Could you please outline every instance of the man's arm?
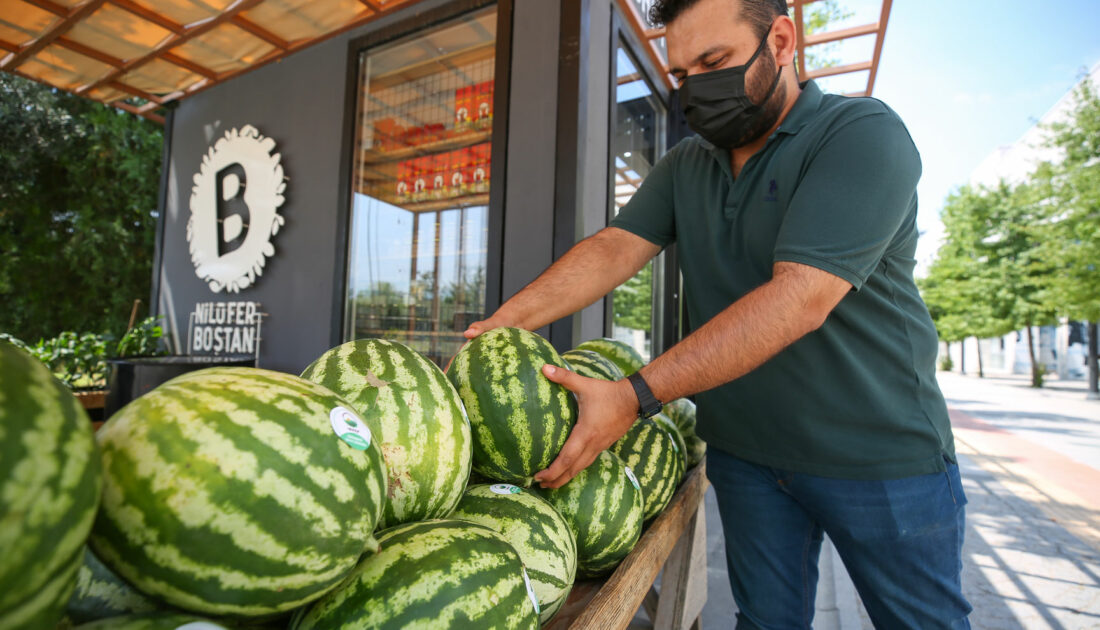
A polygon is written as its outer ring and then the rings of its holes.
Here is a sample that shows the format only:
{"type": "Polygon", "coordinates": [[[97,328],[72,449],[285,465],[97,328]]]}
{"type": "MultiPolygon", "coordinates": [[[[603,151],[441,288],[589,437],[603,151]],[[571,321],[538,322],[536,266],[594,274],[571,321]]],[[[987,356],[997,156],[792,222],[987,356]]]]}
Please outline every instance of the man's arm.
{"type": "MultiPolygon", "coordinates": [[[[668,351],[640,371],[658,400],[668,401],[724,384],[748,373],[797,340],[821,326],[831,311],[852,288],[850,283],[825,271],[800,263],[781,262],[774,265],[772,279],[735,302],[668,351]]],[[[627,432],[637,417],[638,402],[628,381],[608,382],[585,378],[563,369],[546,366],[543,372],[548,378],[573,390],[580,404],[580,416],[566,444],[550,467],[534,476],[543,487],[560,487],[592,462],[598,454],[627,432]]]]}
{"type": "Polygon", "coordinates": [[[527,286],[508,300],[488,319],[472,323],[463,335],[469,339],[494,328],[505,326],[534,330],[580,310],[598,300],[632,276],[662,250],[659,246],[627,231],[613,227],[607,227],[576,244],[527,286]]]}

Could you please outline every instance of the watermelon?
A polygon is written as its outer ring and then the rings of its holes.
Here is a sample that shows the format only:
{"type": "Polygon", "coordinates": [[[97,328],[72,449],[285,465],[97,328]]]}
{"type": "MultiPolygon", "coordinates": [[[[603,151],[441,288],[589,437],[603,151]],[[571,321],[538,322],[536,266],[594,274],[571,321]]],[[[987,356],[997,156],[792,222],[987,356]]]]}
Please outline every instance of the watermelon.
{"type": "Polygon", "coordinates": [[[378,533],[381,552],[365,557],[339,589],[326,596],[294,619],[291,625],[292,630],[359,628],[382,630],[406,628],[472,630],[518,630],[539,628],[538,607],[519,556],[510,544],[496,532],[484,526],[459,520],[432,520],[398,526],[378,533]]]}
{"type": "Polygon", "coordinates": [[[379,440],[388,470],[387,499],[379,529],[403,523],[448,516],[460,499],[470,474],[472,453],[470,425],[458,393],[439,367],[402,343],[378,339],[364,339],[346,343],[330,350],[306,368],[301,377],[325,386],[349,401],[371,426],[379,426],[379,440]]]}
{"type": "Polygon", "coordinates": [[[549,380],[540,372],[544,364],[566,368],[565,363],[549,343],[536,334],[516,328],[497,328],[480,335],[463,347],[449,366],[447,374],[461,396],[473,428],[473,469],[487,478],[527,486],[532,482],[533,475],[549,466],[564,444],[575,422],[577,411],[575,398],[568,389],[549,380]]]}
{"type": "Polygon", "coordinates": [[[111,617],[115,617],[129,614],[154,612],[159,607],[156,603],[143,595],[115,574],[98,559],[91,550],[85,546],[82,563],[77,573],[76,587],[66,607],[66,615],[75,623],[85,623],[111,617]]]}
{"type": "Polygon", "coordinates": [[[624,342],[608,338],[588,340],[578,345],[574,350],[587,350],[595,352],[610,360],[622,371],[624,376],[628,376],[639,370],[644,366],[645,362],[639,353],[630,345],[624,342]]]}
{"type": "Polygon", "coordinates": [[[157,612],[149,613],[118,616],[77,626],[76,630],[228,630],[226,626],[197,616],[174,612],[157,612]]]}
{"type": "Polygon", "coordinates": [[[629,431],[608,449],[619,456],[627,466],[633,470],[640,484],[644,502],[644,519],[648,521],[663,511],[672,497],[683,475],[685,466],[685,456],[670,433],[651,418],[642,418],[635,422],[629,431]]]}
{"type": "Polygon", "coordinates": [[[609,359],[600,354],[590,350],[575,349],[563,353],[562,357],[573,371],[583,376],[610,381],[615,381],[625,378],[622,370],[609,359]]]}
{"type": "Polygon", "coordinates": [[[58,622],[74,585],[84,542],[93,523],[101,491],[100,457],[94,442],[90,420],[69,389],[59,382],[41,362],[8,342],[0,340],[0,628],[21,628],[54,627],[58,622]]]}
{"type": "Polygon", "coordinates": [[[633,548],[640,536],[643,522],[643,495],[635,476],[619,457],[608,451],[602,451],[595,461],[560,488],[535,488],[534,490],[558,510],[568,523],[576,538],[578,557],[578,576],[584,578],[598,577],[611,571],[633,548]]]}
{"type": "Polygon", "coordinates": [[[547,624],[567,598],[575,578],[577,553],[574,536],[561,514],[541,497],[511,484],[474,485],[467,489],[451,518],[468,521],[487,526],[501,535],[517,550],[530,578],[541,609],[540,622],[547,624]]]}
{"type": "Polygon", "coordinates": [[[104,469],[104,497],[89,544],[104,563],[143,593],[182,609],[204,615],[267,616],[305,605],[334,588],[352,570],[363,552],[377,547],[372,534],[384,504],[386,472],[381,451],[364,420],[353,411],[351,404],[322,386],[288,374],[250,368],[212,368],[181,375],[128,404],[108,420],[97,433],[104,469]]]}
{"type": "Polygon", "coordinates": [[[696,435],[696,404],[684,397],[673,401],[665,405],[663,412],[678,428],[687,448],[687,468],[693,468],[702,460],[706,452],[706,443],[696,435]]]}
{"type": "Polygon", "coordinates": [[[674,442],[673,447],[683,461],[681,476],[677,483],[683,479],[687,469],[687,463],[688,449],[678,428],[664,413],[658,413],[650,418],[653,421],[660,427],[667,432],[674,442]]]}

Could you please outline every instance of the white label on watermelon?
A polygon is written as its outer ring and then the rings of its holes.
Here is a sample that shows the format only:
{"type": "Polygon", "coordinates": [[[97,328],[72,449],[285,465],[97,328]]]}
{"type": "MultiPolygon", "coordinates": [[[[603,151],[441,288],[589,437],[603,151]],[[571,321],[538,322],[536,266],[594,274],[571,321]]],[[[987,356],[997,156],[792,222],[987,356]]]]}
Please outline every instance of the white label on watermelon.
{"type": "Polygon", "coordinates": [[[640,485],[638,481],[630,467],[624,467],[626,475],[632,484],[636,489],[640,491],[640,485]]]}
{"type": "Polygon", "coordinates": [[[675,439],[672,435],[672,434],[666,431],[666,433],[668,436],[672,444],[673,449],[676,453],[680,453],[679,452],[678,446],[675,439]]]}
{"type": "Polygon", "coordinates": [[[330,421],[335,434],[342,440],[354,448],[360,450],[366,450],[371,444],[371,433],[364,421],[352,412],[345,408],[337,406],[330,413],[330,421]]]}
{"type": "Polygon", "coordinates": [[[226,630],[224,626],[206,622],[192,622],[177,627],[175,630],[226,630]]]}
{"type": "Polygon", "coordinates": [[[539,602],[527,573],[525,569],[522,569],[522,573],[525,583],[528,595],[534,607],[536,614],[541,614],[539,602]]]}
{"type": "Polygon", "coordinates": [[[509,484],[495,484],[490,486],[490,490],[496,494],[503,495],[520,494],[523,490],[516,486],[509,484]]]}

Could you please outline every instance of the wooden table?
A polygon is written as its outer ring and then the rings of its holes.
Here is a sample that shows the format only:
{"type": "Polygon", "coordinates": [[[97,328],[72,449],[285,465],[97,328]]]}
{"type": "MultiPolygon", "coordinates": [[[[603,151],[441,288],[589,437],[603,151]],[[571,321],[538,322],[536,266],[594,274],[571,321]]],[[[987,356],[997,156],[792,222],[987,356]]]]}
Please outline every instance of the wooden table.
{"type": "Polygon", "coordinates": [[[605,579],[576,582],[566,602],[545,630],[614,630],[626,628],[643,604],[656,630],[686,630],[700,628],[699,617],[706,600],[707,590],[705,510],[703,499],[707,485],[705,459],[688,473],[668,506],[643,533],[637,545],[610,576],[605,579]],[[653,584],[663,566],[660,593],[653,584]]]}

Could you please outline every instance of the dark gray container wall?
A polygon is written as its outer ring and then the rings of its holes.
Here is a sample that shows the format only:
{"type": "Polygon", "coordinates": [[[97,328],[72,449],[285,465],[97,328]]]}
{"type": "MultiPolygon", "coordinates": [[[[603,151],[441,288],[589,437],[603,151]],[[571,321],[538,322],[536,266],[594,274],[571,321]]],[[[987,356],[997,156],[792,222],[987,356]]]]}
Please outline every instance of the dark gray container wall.
{"type": "MultiPolygon", "coordinates": [[[[259,367],[296,373],[339,341],[348,228],[345,122],[351,40],[449,4],[442,0],[428,0],[186,99],[172,115],[160,247],[155,291],[158,313],[165,316],[178,353],[185,353],[188,318],[196,303],[211,301],[257,301],[268,315],[264,322],[259,367]],[[278,211],[287,221],[272,241],[275,250],[254,285],[236,294],[214,293],[195,275],[186,238],[192,180],[208,150],[227,130],[251,125],[275,142],[288,181],[285,202],[278,211]]],[[[578,201],[566,223],[579,238],[603,226],[606,213],[606,116],[588,116],[585,128],[570,127],[583,138],[578,156],[564,172],[555,172],[560,22],[562,11],[581,6],[568,1],[514,0],[507,148],[494,142],[494,155],[503,154],[507,165],[502,243],[494,247],[500,272],[500,293],[488,296],[489,305],[497,304],[536,277],[554,259],[555,180],[564,176],[581,188],[578,201]]],[[[599,33],[585,45],[605,51],[601,63],[606,63],[610,32],[605,26],[611,3],[592,3],[599,6],[599,33]]],[[[574,337],[582,329],[594,331],[604,317],[599,303],[574,320],[574,337]]],[[[607,85],[607,65],[584,78],[592,84],[607,85]]],[[[574,102],[578,110],[592,111],[591,102],[574,102]]],[[[606,114],[607,88],[598,107],[606,114]]]]}

